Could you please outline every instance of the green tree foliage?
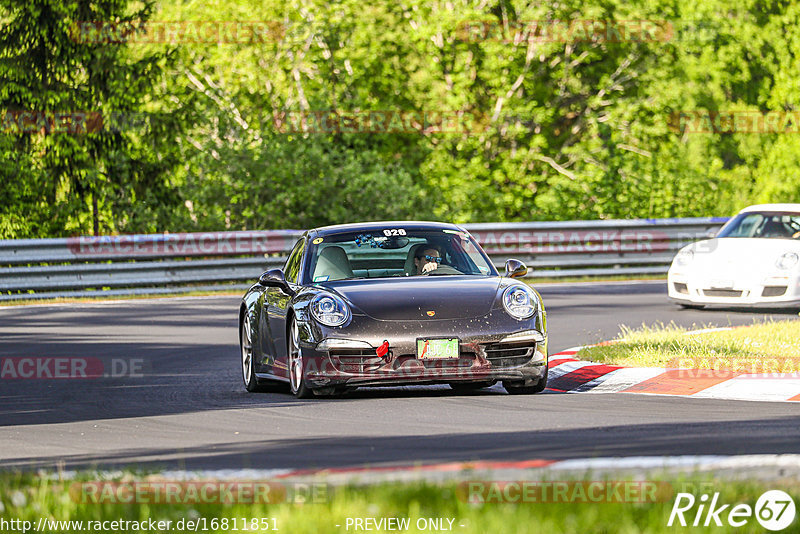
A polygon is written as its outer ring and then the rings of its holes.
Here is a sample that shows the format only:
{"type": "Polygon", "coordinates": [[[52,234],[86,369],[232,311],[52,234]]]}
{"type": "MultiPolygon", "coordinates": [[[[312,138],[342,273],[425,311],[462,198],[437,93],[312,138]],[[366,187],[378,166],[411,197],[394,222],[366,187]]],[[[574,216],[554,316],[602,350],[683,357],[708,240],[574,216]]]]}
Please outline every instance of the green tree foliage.
{"type": "Polygon", "coordinates": [[[169,102],[155,103],[148,114],[143,114],[168,61],[167,54],[132,55],[123,44],[93,40],[82,28],[86,22],[109,20],[134,33],[138,24],[150,16],[152,4],[129,12],[126,0],[79,1],[3,0],[4,24],[0,30],[0,107],[4,114],[0,176],[1,211],[0,236],[38,236],[142,230],[154,231],[173,223],[173,206],[180,204],[178,193],[169,179],[169,170],[176,164],[175,139],[179,132],[179,115],[163,113],[169,102]]]}
{"type": "Polygon", "coordinates": [[[800,202],[800,135],[790,133],[694,132],[681,117],[693,113],[751,112],[761,114],[799,111],[800,4],[787,0],[655,0],[633,3],[620,0],[539,2],[516,0],[414,0],[365,2],[353,0],[187,0],[140,6],[123,0],[103,2],[3,0],[5,24],[0,32],[0,99],[3,107],[17,109],[97,109],[107,113],[148,111],[147,127],[76,136],[29,134],[0,137],[0,236],[41,236],[93,231],[114,232],[307,227],[331,223],[392,218],[445,219],[467,222],[726,215],[752,202],[800,202]],[[116,18],[162,21],[264,21],[271,33],[196,43],[181,34],[155,42],[85,46],[68,37],[74,20],[108,20],[116,18]],[[427,114],[459,112],[465,131],[298,131],[281,127],[281,117],[328,111],[359,117],[374,111],[427,114]],[[599,38],[581,32],[582,21],[604,21],[626,33],[599,38]],[[537,24],[558,32],[556,21],[573,21],[572,33],[552,39],[528,37],[537,24]],[[639,28],[632,21],[652,21],[639,28]]]}

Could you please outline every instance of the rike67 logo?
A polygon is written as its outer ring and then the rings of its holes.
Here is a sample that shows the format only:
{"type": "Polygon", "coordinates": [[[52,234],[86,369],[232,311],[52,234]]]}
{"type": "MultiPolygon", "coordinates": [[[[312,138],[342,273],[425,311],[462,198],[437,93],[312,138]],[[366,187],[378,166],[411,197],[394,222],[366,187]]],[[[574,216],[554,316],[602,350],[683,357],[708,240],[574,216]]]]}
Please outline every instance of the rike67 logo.
{"type": "Polygon", "coordinates": [[[795,504],[791,496],[781,490],[771,490],[762,494],[757,501],[754,508],[747,504],[723,504],[719,502],[720,493],[716,492],[711,497],[704,493],[698,500],[692,493],[678,493],[669,517],[667,527],[677,523],[682,526],[723,526],[724,522],[733,527],[742,527],[748,524],[754,517],[763,528],[772,531],[784,530],[793,523],[796,515],[795,504]]]}

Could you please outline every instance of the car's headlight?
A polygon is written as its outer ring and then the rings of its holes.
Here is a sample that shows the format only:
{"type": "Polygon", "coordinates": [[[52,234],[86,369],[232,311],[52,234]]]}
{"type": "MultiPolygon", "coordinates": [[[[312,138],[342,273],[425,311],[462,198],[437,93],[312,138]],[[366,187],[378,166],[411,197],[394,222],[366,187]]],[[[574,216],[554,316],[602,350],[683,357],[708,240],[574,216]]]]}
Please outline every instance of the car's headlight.
{"type": "Polygon", "coordinates": [[[776,265],[779,269],[783,270],[787,270],[793,268],[800,261],[800,257],[797,253],[789,252],[790,253],[785,253],[777,260],[776,265]]]}
{"type": "Polygon", "coordinates": [[[505,310],[513,317],[517,319],[525,319],[533,316],[536,312],[538,303],[538,299],[535,293],[529,288],[525,286],[515,285],[506,289],[502,299],[505,310]]]}
{"type": "Polygon", "coordinates": [[[369,343],[363,341],[346,339],[326,338],[317,344],[316,350],[325,352],[332,350],[375,350],[369,343]]]}
{"type": "Polygon", "coordinates": [[[687,265],[693,261],[694,257],[694,251],[690,249],[686,249],[679,252],[675,259],[676,264],[683,266],[687,265]]]}
{"type": "Polygon", "coordinates": [[[341,326],[346,323],[350,316],[350,310],[344,300],[337,296],[332,294],[319,294],[311,300],[310,307],[312,315],[317,321],[326,326],[333,327],[341,326]]]}

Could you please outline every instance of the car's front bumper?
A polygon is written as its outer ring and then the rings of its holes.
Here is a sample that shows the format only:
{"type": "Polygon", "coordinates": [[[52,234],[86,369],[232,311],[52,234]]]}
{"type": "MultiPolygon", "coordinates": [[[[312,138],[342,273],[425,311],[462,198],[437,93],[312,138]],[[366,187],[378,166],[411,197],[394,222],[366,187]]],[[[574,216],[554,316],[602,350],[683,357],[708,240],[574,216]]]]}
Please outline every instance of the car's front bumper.
{"type": "Polygon", "coordinates": [[[763,278],[745,277],[738,279],[717,280],[724,277],[702,277],[670,272],[668,276],[668,297],[674,302],[682,305],[728,308],[736,307],[749,308],[800,308],[800,281],[795,277],[767,277],[763,278]]]}
{"type": "Polygon", "coordinates": [[[306,335],[301,334],[301,347],[305,368],[305,378],[310,388],[343,387],[474,382],[512,381],[531,385],[537,383],[545,376],[547,367],[547,344],[544,314],[525,321],[510,321],[505,312],[495,311],[479,319],[413,321],[378,321],[365,317],[355,317],[347,327],[341,330],[321,329],[313,323],[306,323],[306,335]],[[434,360],[421,360],[417,358],[417,339],[454,338],[460,339],[460,358],[434,360]],[[377,350],[386,340],[389,344],[389,352],[383,357],[378,356],[377,350]],[[528,332],[523,339],[506,340],[507,336],[528,332]],[[320,341],[336,339],[338,347],[332,348],[320,341]]]}

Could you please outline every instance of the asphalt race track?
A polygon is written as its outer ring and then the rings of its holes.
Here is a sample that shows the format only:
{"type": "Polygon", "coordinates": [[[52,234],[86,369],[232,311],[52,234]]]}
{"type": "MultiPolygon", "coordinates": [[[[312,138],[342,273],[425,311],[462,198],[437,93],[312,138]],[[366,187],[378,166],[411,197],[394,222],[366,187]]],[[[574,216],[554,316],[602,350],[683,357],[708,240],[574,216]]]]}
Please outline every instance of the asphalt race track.
{"type": "MultiPolygon", "coordinates": [[[[237,335],[237,298],[231,297],[138,300],[96,304],[66,304],[0,308],[0,357],[88,357],[102,360],[107,369],[120,364],[141,366],[139,376],[85,380],[0,380],[0,468],[124,466],[142,463],[188,469],[259,468],[312,468],[479,459],[510,460],[642,455],[800,453],[800,404],[731,401],[623,394],[561,394],[550,392],[532,396],[510,396],[498,387],[471,395],[457,395],[447,387],[359,390],[339,399],[297,400],[285,393],[247,394],[242,386],[237,335]]],[[[616,336],[620,324],[632,326],[673,321],[682,325],[739,325],[768,317],[797,318],[797,314],[681,310],[667,302],[664,282],[540,286],[548,311],[551,352],[616,336]]]]}

